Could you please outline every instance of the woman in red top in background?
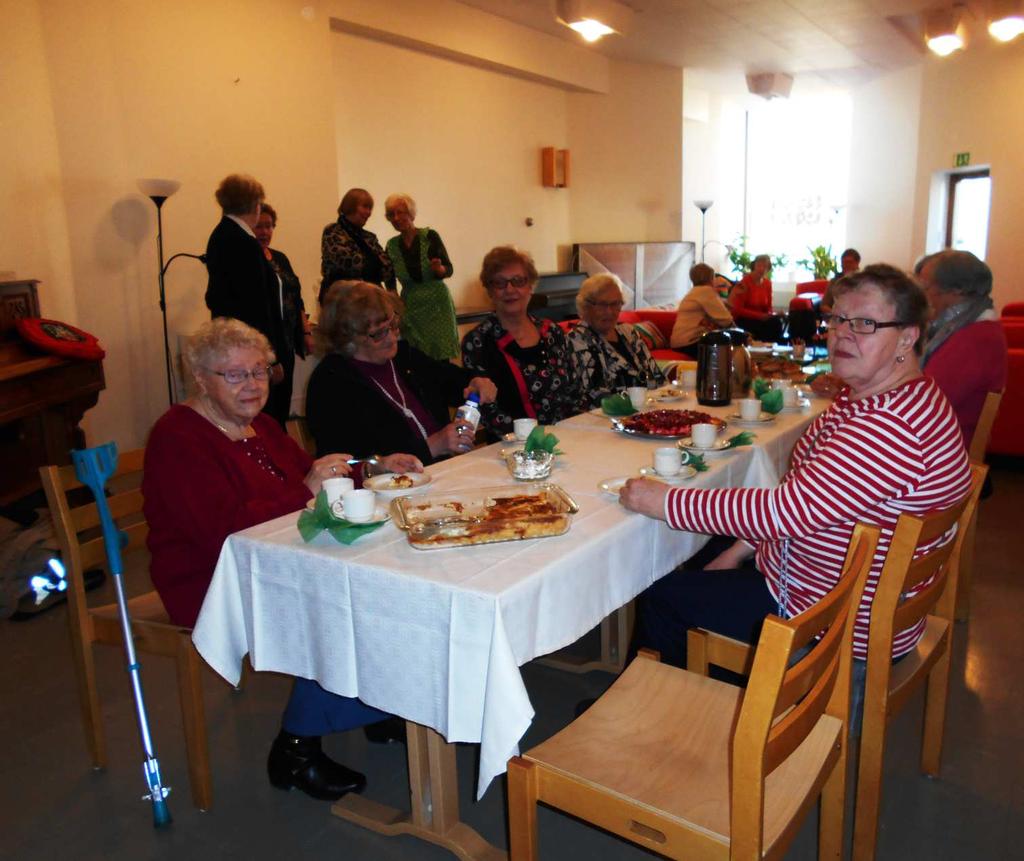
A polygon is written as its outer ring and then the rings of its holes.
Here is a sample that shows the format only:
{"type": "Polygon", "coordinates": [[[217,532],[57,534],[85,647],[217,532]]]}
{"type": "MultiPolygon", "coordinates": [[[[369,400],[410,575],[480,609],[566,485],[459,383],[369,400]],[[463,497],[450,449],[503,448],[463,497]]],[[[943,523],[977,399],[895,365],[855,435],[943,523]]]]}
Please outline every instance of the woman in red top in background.
{"type": "MultiPolygon", "coordinates": [[[[205,324],[189,342],[184,357],[197,393],[184,403],[172,406],[155,424],[146,447],[142,488],[151,560],[151,577],[173,624],[190,627],[195,625],[223,543],[229,534],[302,508],[319,490],[324,479],[349,473],[348,454],[331,454],[314,461],[267,414],[261,412],[268,398],[270,369],[275,357],[265,336],[236,319],[217,318],[205,324]]],[[[268,772],[272,785],[286,790],[295,786],[314,797],[331,801],[365,786],[365,776],[329,759],[321,750],[321,735],[384,721],[389,716],[354,699],[329,693],[312,680],[297,678],[268,760],[268,772]]],[[[392,455],[391,469],[407,471],[409,455],[392,455]]],[[[370,740],[385,740],[376,727],[370,740]]]]}
{"type": "Polygon", "coordinates": [[[736,323],[761,341],[775,342],[781,338],[783,329],[782,318],[773,312],[772,283],[767,276],[771,269],[770,257],[765,254],[755,256],[751,269],[730,292],[729,305],[736,323]]]}

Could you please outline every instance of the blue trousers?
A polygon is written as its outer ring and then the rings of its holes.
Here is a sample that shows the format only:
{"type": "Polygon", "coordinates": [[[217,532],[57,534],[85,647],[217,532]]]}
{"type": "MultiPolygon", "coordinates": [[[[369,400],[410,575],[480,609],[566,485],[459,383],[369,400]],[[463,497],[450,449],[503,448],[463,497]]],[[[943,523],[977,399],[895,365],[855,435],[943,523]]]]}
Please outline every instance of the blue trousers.
{"type": "Polygon", "coordinates": [[[314,681],[295,677],[293,689],[282,718],[282,729],[287,733],[298,736],[318,736],[347,730],[387,719],[390,715],[365,704],[357,698],[339,696],[325,690],[314,681]]]}

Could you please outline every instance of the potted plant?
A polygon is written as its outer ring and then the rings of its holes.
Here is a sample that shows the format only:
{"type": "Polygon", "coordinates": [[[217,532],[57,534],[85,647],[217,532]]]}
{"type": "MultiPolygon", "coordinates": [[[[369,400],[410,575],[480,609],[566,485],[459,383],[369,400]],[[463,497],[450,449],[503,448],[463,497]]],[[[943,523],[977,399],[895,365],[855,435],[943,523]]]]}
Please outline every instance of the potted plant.
{"type": "Polygon", "coordinates": [[[830,280],[838,271],[837,261],[832,257],[831,246],[820,245],[814,248],[807,247],[811,257],[796,261],[798,265],[812,272],[815,280],[830,280]]]}
{"type": "MultiPolygon", "coordinates": [[[[748,236],[740,235],[732,245],[728,245],[728,258],[732,265],[734,274],[741,277],[750,271],[755,255],[748,251],[746,245],[748,236]]],[[[771,256],[772,269],[780,268],[786,265],[788,259],[785,254],[771,256]]]]}

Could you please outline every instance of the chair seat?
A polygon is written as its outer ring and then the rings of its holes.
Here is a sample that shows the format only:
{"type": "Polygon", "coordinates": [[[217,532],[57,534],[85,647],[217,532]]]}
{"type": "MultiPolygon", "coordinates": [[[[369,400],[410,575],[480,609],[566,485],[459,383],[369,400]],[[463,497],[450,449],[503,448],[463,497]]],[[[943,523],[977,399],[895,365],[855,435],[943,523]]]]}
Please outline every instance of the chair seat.
{"type": "MultiPolygon", "coordinates": [[[[743,691],[736,687],[645,658],[637,658],[590,709],[561,732],[524,754],[524,758],[569,778],[601,788],[627,802],[660,812],[671,822],[727,846],[730,832],[730,749],[743,691]]],[[[839,745],[842,721],[824,715],[802,746],[765,780],[765,848],[771,848],[811,794],[818,792],[823,763],[839,745]]]]}
{"type": "MultiPolygon", "coordinates": [[[[129,615],[132,620],[165,624],[171,624],[168,615],[157,591],[152,591],[129,599],[128,603],[129,615]]],[[[105,620],[118,618],[118,607],[117,603],[113,603],[90,608],[90,614],[105,620]]]]}

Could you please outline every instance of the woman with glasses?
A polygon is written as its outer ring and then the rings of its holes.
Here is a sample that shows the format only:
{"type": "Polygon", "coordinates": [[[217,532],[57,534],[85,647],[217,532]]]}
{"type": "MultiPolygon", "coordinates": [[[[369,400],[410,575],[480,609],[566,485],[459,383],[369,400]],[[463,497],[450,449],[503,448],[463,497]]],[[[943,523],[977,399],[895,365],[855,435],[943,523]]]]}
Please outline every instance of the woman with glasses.
{"type": "MultiPolygon", "coordinates": [[[[268,397],[270,368],[275,358],[266,336],[238,320],[218,318],[206,323],[187,345],[183,356],[195,393],[183,403],[174,405],[155,423],[146,446],[142,489],[151,558],[150,573],[172,624],[194,627],[225,538],[230,534],[300,509],[318,493],[324,479],[349,474],[349,454],[336,453],[313,460],[262,409],[268,397]]],[[[313,681],[297,678],[267,765],[271,783],[282,790],[295,787],[318,799],[334,800],[365,785],[365,776],[327,758],[321,751],[321,735],[376,723],[390,717],[358,700],[329,694],[313,681]]]]}
{"type": "Polygon", "coordinates": [[[599,405],[602,398],[628,387],[662,383],[664,375],[652,357],[646,344],[631,325],[616,323],[624,303],[621,281],[609,272],[588,277],[582,284],[576,298],[577,308],[582,321],[570,333],[570,342],[582,393],[592,406],[599,405]]]}
{"type": "Polygon", "coordinates": [[[670,339],[670,347],[696,360],[698,343],[703,335],[710,331],[732,327],[735,321],[714,286],[715,273],[712,267],[704,263],[699,263],[691,267],[689,274],[692,287],[680,302],[670,339]]]}
{"type": "MultiPolygon", "coordinates": [[[[776,488],[670,489],[659,481],[629,480],[619,498],[625,507],[668,522],[671,527],[704,534],[734,536],[702,570],[680,568],[643,593],[638,644],[661,650],[664,659],[685,667],[685,629],[702,626],[748,642],[755,642],[765,614],[778,613],[786,619],[808,609],[831,590],[839,578],[848,541],[858,520],[879,525],[882,532],[853,635],[855,657],[865,660],[871,600],[897,519],[903,513],[918,514],[951,506],[968,494],[971,478],[968,460],[953,409],[934,381],[921,373],[919,358],[928,307],[921,288],[899,269],[875,264],[837,282],[828,339],[832,366],[846,383],[834,401],[809,427],[793,449],[790,469],[776,488]]],[[[893,658],[910,652],[922,635],[923,623],[895,635],[893,658]]]]}
{"type": "Polygon", "coordinates": [[[416,471],[440,458],[465,453],[473,447],[473,429],[460,420],[451,421],[449,409],[462,404],[473,391],[484,405],[493,402],[496,390],[490,380],[447,362],[435,360],[398,338],[403,306],[398,296],[365,282],[339,282],[330,288],[324,298],[318,330],[324,357],[310,378],[306,401],[307,421],[319,454],[348,450],[360,458],[401,453],[409,462],[402,472],[416,471]]]}
{"type": "Polygon", "coordinates": [[[463,366],[495,380],[498,387],[497,401],[482,410],[482,421],[492,439],[511,432],[514,418],[533,417],[542,425],[549,425],[580,412],[584,405],[568,338],[556,323],[531,316],[527,309],[539,275],[530,255],[511,246],[499,246],[488,252],[483,261],[480,278],[493,304],[494,311],[462,339],[463,366]]]}

